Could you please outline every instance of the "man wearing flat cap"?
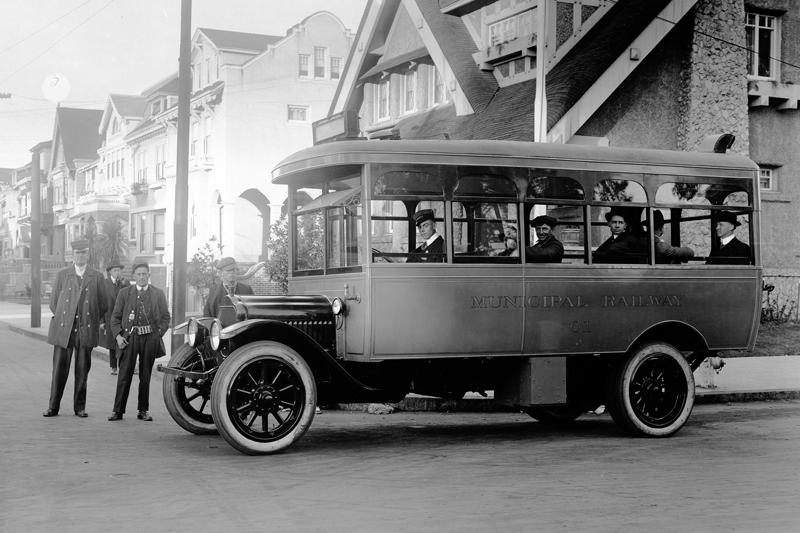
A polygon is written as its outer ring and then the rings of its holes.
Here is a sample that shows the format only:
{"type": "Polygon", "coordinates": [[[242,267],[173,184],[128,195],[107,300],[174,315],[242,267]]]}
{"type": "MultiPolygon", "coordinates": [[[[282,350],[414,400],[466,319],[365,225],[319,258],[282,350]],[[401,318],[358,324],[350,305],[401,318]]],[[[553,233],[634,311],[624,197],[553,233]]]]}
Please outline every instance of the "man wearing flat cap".
{"type": "Polygon", "coordinates": [[[446,262],[445,242],[443,238],[436,233],[435,219],[433,210],[429,209],[424,209],[414,213],[413,218],[423,242],[420,246],[414,249],[407,261],[408,263],[427,262],[446,262]]]}
{"type": "Polygon", "coordinates": [[[736,214],[729,211],[719,211],[716,220],[716,234],[720,241],[718,248],[712,249],[706,264],[750,264],[750,246],[738,240],[734,235],[735,228],[741,225],[736,214]]]}
{"type": "Polygon", "coordinates": [[[112,375],[117,375],[118,371],[117,344],[111,328],[111,317],[116,300],[120,290],[129,284],[123,279],[120,274],[124,266],[118,261],[112,261],[106,268],[107,276],[105,279],[106,289],[109,299],[108,309],[100,326],[100,345],[108,350],[109,354],[109,363],[112,375]]]}
{"type": "Polygon", "coordinates": [[[58,415],[61,401],[68,376],[73,353],[75,354],[75,379],[73,404],[75,416],[84,418],[88,416],[85,410],[88,374],[90,370],[92,349],[99,344],[99,325],[106,312],[109,303],[103,275],[87,265],[89,250],[89,241],[82,239],[71,242],[74,261],[73,265],[62,270],[57,274],[50,297],[49,306],[53,314],[48,331],[48,343],[54,345],[53,367],[49,405],[43,416],[50,417],[58,415]]]}
{"type": "Polygon", "coordinates": [[[228,295],[254,295],[253,289],[248,285],[237,281],[237,263],[233,257],[224,257],[217,263],[216,267],[221,273],[221,282],[213,287],[209,294],[204,307],[204,317],[216,317],[219,306],[223,298],[228,295]]]}
{"type": "Polygon", "coordinates": [[[602,262],[602,259],[616,256],[617,258],[640,251],[639,242],[638,238],[628,231],[628,226],[627,213],[621,208],[613,207],[605,216],[609,228],[611,232],[611,236],[596,249],[594,258],[596,262],[602,262]]]}
{"type": "Polygon", "coordinates": [[[149,388],[152,371],[155,359],[166,354],[162,337],[170,326],[170,315],[165,295],[162,290],[149,284],[150,274],[149,263],[139,260],[133,260],[132,271],[135,283],[121,289],[117,297],[111,319],[111,328],[120,352],[119,362],[120,366],[112,415],[107,420],[112,421],[121,420],[125,412],[137,355],[139,359],[138,420],[152,421],[149,411],[149,388]]]}
{"type": "Polygon", "coordinates": [[[532,246],[525,247],[525,252],[526,262],[531,263],[561,263],[563,258],[564,250],[562,243],[557,239],[553,233],[553,229],[558,226],[558,221],[553,217],[546,215],[536,217],[530,221],[531,228],[533,227],[537,237],[537,242],[532,246]]]}

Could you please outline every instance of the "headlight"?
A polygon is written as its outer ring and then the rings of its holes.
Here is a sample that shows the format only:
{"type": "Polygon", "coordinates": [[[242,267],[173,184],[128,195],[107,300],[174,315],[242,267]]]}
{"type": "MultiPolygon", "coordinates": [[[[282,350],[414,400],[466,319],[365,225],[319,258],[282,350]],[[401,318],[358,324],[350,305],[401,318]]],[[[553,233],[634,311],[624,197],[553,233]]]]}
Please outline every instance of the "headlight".
{"type": "Polygon", "coordinates": [[[187,342],[191,347],[196,348],[202,344],[204,339],[205,329],[199,322],[194,319],[190,319],[187,330],[187,342]]]}
{"type": "Polygon", "coordinates": [[[334,298],[332,302],[332,308],[334,315],[338,315],[342,313],[344,309],[345,305],[343,301],[342,300],[338,298],[334,298]]]}
{"type": "Polygon", "coordinates": [[[219,349],[221,339],[220,338],[220,334],[222,327],[221,321],[215,319],[212,323],[210,329],[210,344],[213,350],[216,351],[219,349]]]}

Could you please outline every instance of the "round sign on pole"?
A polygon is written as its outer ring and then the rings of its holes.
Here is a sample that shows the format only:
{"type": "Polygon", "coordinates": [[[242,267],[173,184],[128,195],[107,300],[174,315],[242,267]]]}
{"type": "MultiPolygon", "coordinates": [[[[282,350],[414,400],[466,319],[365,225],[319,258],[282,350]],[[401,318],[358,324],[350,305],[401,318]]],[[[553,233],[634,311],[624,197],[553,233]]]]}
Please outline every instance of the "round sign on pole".
{"type": "Polygon", "coordinates": [[[59,103],[68,97],[70,90],[70,83],[66,76],[59,74],[51,74],[46,77],[42,86],[42,93],[47,100],[59,103]]]}

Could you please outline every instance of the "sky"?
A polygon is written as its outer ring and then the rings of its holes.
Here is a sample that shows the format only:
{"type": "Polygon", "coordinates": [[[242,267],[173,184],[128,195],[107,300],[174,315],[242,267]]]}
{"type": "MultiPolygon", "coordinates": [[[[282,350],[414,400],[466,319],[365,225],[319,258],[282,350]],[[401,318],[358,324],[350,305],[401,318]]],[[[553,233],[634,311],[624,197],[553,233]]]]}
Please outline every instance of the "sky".
{"type": "MultiPolygon", "coordinates": [[[[60,106],[103,110],[110,93],[138,95],[145,89],[178,70],[181,0],[0,0],[3,14],[0,18],[0,168],[17,168],[31,161],[30,147],[52,138],[56,103],[45,98],[42,88],[45,80],[55,73],[65,76],[70,84],[69,94],[60,106]],[[2,98],[3,93],[10,93],[10,98],[2,98]]],[[[192,33],[199,27],[283,36],[289,28],[315,12],[330,11],[355,35],[367,0],[192,0],[192,33]]]]}

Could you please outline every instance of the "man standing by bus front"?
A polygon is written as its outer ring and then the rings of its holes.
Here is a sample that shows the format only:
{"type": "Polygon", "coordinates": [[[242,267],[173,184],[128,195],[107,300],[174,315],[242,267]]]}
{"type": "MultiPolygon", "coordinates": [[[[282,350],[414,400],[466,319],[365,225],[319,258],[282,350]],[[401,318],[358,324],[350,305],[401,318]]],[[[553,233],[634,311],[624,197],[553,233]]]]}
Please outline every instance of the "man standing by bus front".
{"type": "Polygon", "coordinates": [[[233,257],[224,257],[217,263],[216,268],[220,271],[222,279],[220,283],[213,287],[208,296],[204,309],[204,317],[216,317],[218,308],[223,298],[227,295],[254,295],[253,289],[248,285],[237,281],[237,263],[233,257]]]}
{"type": "Polygon", "coordinates": [[[425,262],[445,262],[445,241],[436,231],[434,216],[434,212],[430,209],[425,209],[416,212],[413,216],[416,225],[420,235],[424,241],[422,245],[413,250],[407,261],[408,263],[425,262]]]}

